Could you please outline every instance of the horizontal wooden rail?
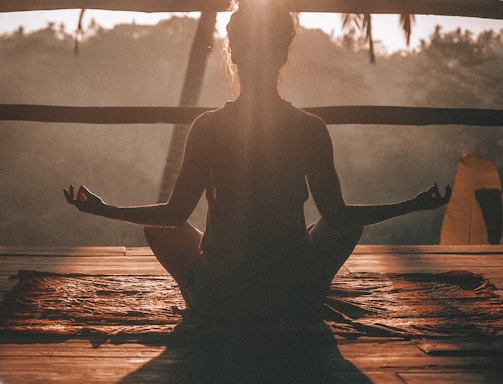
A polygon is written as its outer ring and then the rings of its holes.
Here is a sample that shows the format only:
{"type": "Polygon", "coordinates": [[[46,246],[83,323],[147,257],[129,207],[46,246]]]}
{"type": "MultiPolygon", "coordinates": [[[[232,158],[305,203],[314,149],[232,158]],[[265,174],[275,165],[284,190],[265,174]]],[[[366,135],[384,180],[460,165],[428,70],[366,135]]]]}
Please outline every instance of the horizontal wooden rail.
{"type": "MultiPolygon", "coordinates": [[[[503,2],[498,0],[288,0],[291,11],[299,12],[323,12],[346,13],[397,14],[407,13],[412,14],[458,16],[474,17],[496,19],[503,19],[503,2]]],[[[42,0],[0,0],[0,12],[44,10],[69,9],[79,8],[147,12],[182,12],[205,11],[227,11],[229,0],[42,0]]]]}
{"type": "MultiPolygon", "coordinates": [[[[216,109],[207,107],[81,107],[11,104],[0,104],[0,121],[27,121],[65,123],[109,124],[151,124],[158,123],[181,124],[189,124],[199,115],[203,112],[216,109]]],[[[449,124],[479,126],[503,126],[503,110],[454,108],[405,107],[385,106],[328,106],[320,107],[302,108],[306,111],[318,115],[328,124],[371,124],[394,125],[442,125],[449,124]]]]}

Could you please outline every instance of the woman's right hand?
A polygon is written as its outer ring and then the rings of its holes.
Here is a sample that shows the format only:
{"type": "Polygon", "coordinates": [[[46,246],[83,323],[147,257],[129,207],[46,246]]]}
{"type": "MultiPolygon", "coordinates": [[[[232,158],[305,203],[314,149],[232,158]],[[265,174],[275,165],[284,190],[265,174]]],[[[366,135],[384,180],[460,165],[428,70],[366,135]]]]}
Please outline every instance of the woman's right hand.
{"type": "Polygon", "coordinates": [[[98,196],[94,194],[84,186],[80,186],[75,196],[73,185],[70,185],[68,189],[63,190],[67,202],[75,206],[82,212],[98,215],[103,215],[106,205],[106,203],[98,196]]]}

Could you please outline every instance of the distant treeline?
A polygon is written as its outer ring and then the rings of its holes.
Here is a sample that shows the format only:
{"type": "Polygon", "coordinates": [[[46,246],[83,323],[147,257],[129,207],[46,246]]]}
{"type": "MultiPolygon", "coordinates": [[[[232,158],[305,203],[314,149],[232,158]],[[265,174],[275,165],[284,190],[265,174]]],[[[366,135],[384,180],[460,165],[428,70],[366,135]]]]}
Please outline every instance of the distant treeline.
{"type": "MultiPolygon", "coordinates": [[[[80,214],[64,202],[62,188],[70,183],[87,185],[113,204],[140,204],[156,202],[172,127],[168,125],[145,125],[109,126],[5,121],[0,124],[0,245],[145,245],[140,227],[80,214]]],[[[283,72],[280,88],[283,96],[299,107],[331,105],[383,105],[482,108],[501,109],[503,105],[503,32],[487,31],[477,35],[461,30],[444,32],[440,27],[415,51],[390,55],[380,54],[375,65],[369,63],[365,43],[350,33],[336,40],[321,31],[299,28],[289,61],[283,72]]],[[[119,25],[109,31],[91,23],[78,43],[78,55],[74,54],[76,39],[61,26],[52,25],[31,33],[17,32],[0,36],[0,103],[96,106],[177,106],[197,19],[175,17],[153,26],[119,25]]],[[[334,160],[342,182],[345,199],[350,203],[386,203],[411,197],[436,181],[442,186],[452,182],[457,161],[462,152],[474,152],[494,160],[499,168],[503,167],[503,128],[456,126],[405,127],[336,125],[329,127],[335,150],[334,160]]],[[[438,242],[443,210],[419,213],[367,228],[362,243],[429,244],[438,242]]],[[[222,39],[216,39],[210,58],[199,106],[217,106],[234,97],[226,74],[222,39]]],[[[205,209],[203,203],[191,218],[200,227],[204,227],[205,209]]],[[[305,210],[309,221],[318,218],[313,203],[309,202],[305,210]]]]}

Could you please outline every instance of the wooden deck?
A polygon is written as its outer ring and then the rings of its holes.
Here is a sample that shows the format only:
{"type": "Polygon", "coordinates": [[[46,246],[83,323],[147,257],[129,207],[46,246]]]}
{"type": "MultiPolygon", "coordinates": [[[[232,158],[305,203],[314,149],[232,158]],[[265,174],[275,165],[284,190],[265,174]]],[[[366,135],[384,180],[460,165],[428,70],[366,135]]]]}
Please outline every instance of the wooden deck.
{"type": "MultiPolygon", "coordinates": [[[[389,338],[361,338],[357,340],[338,339],[338,345],[322,355],[323,362],[306,360],[299,357],[288,364],[282,363],[283,372],[263,376],[276,383],[287,382],[388,383],[500,383],[503,371],[503,336],[481,339],[463,338],[408,340],[389,338]],[[331,372],[328,376],[318,376],[316,372],[328,366],[331,372]],[[312,365],[311,370],[299,369],[302,364],[312,365]],[[299,373],[314,375],[303,380],[299,373]]],[[[197,382],[219,382],[219,374],[230,369],[235,362],[230,355],[225,356],[226,361],[219,361],[223,356],[215,351],[206,351],[205,357],[188,344],[147,345],[138,343],[115,344],[108,342],[94,347],[88,340],[73,339],[62,342],[48,340],[40,341],[0,339],[0,384],[50,382],[79,383],[183,383],[183,377],[197,377],[197,382]],[[193,375],[180,375],[182,371],[193,375]]],[[[62,273],[159,275],[164,273],[148,248],[104,247],[69,248],[34,248],[0,247],[0,300],[14,283],[9,277],[24,269],[62,273]]],[[[466,270],[483,274],[501,290],[503,286],[503,246],[359,246],[344,267],[353,272],[444,272],[454,270],[466,270]]],[[[256,373],[249,374],[227,382],[259,382],[256,373]]],[[[246,375],[246,366],[240,368],[242,375],[246,375]]],[[[263,361],[266,366],[272,361],[263,361]]]]}

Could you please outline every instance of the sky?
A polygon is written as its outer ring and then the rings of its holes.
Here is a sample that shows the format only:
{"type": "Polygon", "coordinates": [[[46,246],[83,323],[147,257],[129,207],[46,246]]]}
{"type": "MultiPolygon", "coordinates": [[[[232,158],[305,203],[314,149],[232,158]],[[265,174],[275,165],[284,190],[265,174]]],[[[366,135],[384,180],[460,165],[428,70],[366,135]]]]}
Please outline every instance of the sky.
{"type": "MultiPolygon", "coordinates": [[[[12,12],[0,13],[0,34],[13,32],[21,25],[28,32],[46,27],[49,22],[53,22],[57,25],[64,23],[68,32],[76,28],[78,21],[80,9],[69,10],[12,12]]],[[[470,30],[476,34],[484,30],[491,29],[498,31],[503,28],[503,20],[494,20],[475,18],[432,16],[418,15],[412,32],[410,48],[417,47],[422,39],[427,40],[434,30],[436,25],[441,25],[444,31],[451,31],[458,28],[470,30]]],[[[168,18],[170,15],[166,13],[149,13],[87,10],[83,22],[84,28],[93,18],[101,27],[110,28],[117,24],[134,22],[138,24],[155,24],[160,20],[168,18]]],[[[404,38],[399,26],[398,15],[373,15],[373,33],[375,42],[380,42],[385,51],[393,52],[407,48],[404,38]]],[[[341,30],[340,14],[302,13],[300,19],[301,25],[310,28],[319,28],[335,36],[339,35],[341,30]]],[[[230,14],[226,13],[219,13],[218,30],[221,35],[225,35],[225,25],[230,14]]],[[[198,13],[192,13],[188,16],[198,17],[198,13]]]]}

